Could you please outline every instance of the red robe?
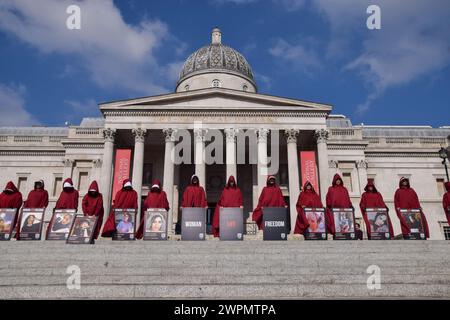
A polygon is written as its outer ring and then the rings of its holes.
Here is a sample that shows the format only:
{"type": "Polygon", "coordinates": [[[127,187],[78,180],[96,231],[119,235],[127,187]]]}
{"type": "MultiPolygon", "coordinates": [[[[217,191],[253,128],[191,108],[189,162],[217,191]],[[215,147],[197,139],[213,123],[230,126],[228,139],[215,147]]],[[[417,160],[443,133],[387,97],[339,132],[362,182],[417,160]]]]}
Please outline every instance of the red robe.
{"type": "MultiPolygon", "coordinates": [[[[371,235],[371,230],[369,221],[366,212],[366,208],[385,208],[389,211],[385,203],[381,194],[377,190],[374,185],[372,181],[369,181],[364,190],[366,191],[362,195],[360,203],[360,208],[363,218],[365,222],[367,234],[369,239],[371,235]],[[373,186],[373,192],[368,191],[369,186],[373,186]]],[[[390,219],[389,214],[387,214],[388,218],[388,225],[391,238],[392,239],[394,235],[393,227],[390,219]]]]}
{"type": "Polygon", "coordinates": [[[252,220],[256,222],[260,230],[263,229],[263,214],[262,209],[265,207],[287,207],[285,202],[280,188],[276,184],[272,185],[269,185],[269,179],[274,176],[269,176],[267,179],[266,185],[263,189],[259,198],[257,207],[254,210],[252,216],[252,220]]]}
{"type": "Polygon", "coordinates": [[[315,191],[312,185],[309,181],[306,181],[303,187],[303,191],[299,195],[296,205],[297,213],[298,213],[295,227],[294,234],[303,234],[308,229],[309,225],[306,215],[303,209],[305,208],[323,208],[323,205],[319,196],[315,191]],[[311,189],[307,190],[307,185],[311,185],[311,189]]]}
{"type": "Polygon", "coordinates": [[[191,184],[186,188],[183,194],[182,200],[181,207],[197,207],[206,208],[207,206],[206,196],[205,191],[203,187],[197,184],[193,184],[192,181],[195,176],[192,176],[191,180],[191,184]]]}
{"type": "MultiPolygon", "coordinates": [[[[407,222],[401,214],[399,209],[422,209],[417,195],[415,191],[409,186],[409,180],[405,178],[401,178],[399,184],[399,189],[395,192],[394,201],[396,212],[401,224],[402,233],[404,236],[408,236],[410,232],[407,222]],[[407,180],[408,184],[406,187],[402,187],[401,184],[403,180],[407,180]]],[[[421,212],[422,221],[426,238],[429,238],[429,230],[427,221],[425,216],[423,212],[421,212]]]]}
{"type": "Polygon", "coordinates": [[[145,211],[149,208],[163,208],[169,212],[169,204],[166,193],[162,190],[160,180],[156,179],[152,181],[152,185],[159,185],[159,191],[153,190],[149,190],[147,197],[144,202],[142,209],[140,225],[136,233],[136,238],[140,240],[143,236],[143,231],[145,215],[145,211]]]}
{"type": "Polygon", "coordinates": [[[447,220],[450,226],[450,209],[449,211],[450,203],[450,182],[446,182],[444,185],[447,192],[444,194],[443,199],[443,206],[445,214],[446,214],[447,220]]]}
{"type": "MultiPolygon", "coordinates": [[[[22,195],[16,187],[12,181],[9,181],[6,186],[4,191],[0,194],[0,208],[12,208],[17,209],[17,213],[19,210],[23,203],[22,196],[22,195]]],[[[12,224],[11,226],[12,230],[16,225],[17,220],[18,218],[18,214],[16,214],[15,219],[12,224]]]]}
{"type": "MultiPolygon", "coordinates": [[[[29,192],[27,199],[24,203],[23,208],[45,208],[48,206],[49,198],[47,190],[44,189],[44,184],[42,180],[42,188],[40,189],[35,189],[29,192]]],[[[20,213],[17,221],[16,228],[16,238],[19,238],[20,232],[20,224],[22,213],[20,213]]]]}
{"type": "Polygon", "coordinates": [[[122,189],[117,192],[110,212],[107,220],[103,228],[102,237],[112,237],[116,230],[115,223],[114,209],[138,209],[138,196],[136,191],[132,189],[128,190],[124,188],[124,187],[127,182],[131,182],[130,179],[126,179],[123,181],[123,185],[122,189]]]}
{"type": "Polygon", "coordinates": [[[335,174],[332,182],[332,186],[329,187],[326,197],[326,213],[327,229],[328,233],[335,234],[335,227],[334,218],[332,210],[334,208],[353,208],[348,191],[343,185],[343,181],[339,174],[335,174]],[[341,179],[341,184],[337,186],[336,181],[341,179]]]}
{"type": "Polygon", "coordinates": [[[229,178],[227,183],[217,203],[214,213],[213,220],[212,224],[214,237],[219,237],[220,233],[220,207],[243,207],[243,197],[241,191],[237,186],[234,176],[231,175],[229,178]],[[233,180],[235,186],[231,187],[230,184],[233,180]]]}
{"type": "Polygon", "coordinates": [[[97,216],[98,218],[96,229],[94,233],[94,238],[97,239],[100,232],[102,226],[104,213],[103,200],[102,194],[99,192],[98,183],[94,180],[89,187],[88,192],[84,196],[82,200],[82,208],[84,216],[97,216]],[[89,194],[89,190],[96,190],[98,194],[94,195],[89,194]]]}
{"type": "MultiPolygon", "coordinates": [[[[78,209],[79,193],[76,189],[72,188],[72,189],[67,190],[63,188],[63,191],[61,191],[60,195],[55,205],[55,209],[78,209]]],[[[73,183],[71,178],[67,178],[64,182],[63,185],[66,183],[70,183],[73,187],[73,183]]]]}

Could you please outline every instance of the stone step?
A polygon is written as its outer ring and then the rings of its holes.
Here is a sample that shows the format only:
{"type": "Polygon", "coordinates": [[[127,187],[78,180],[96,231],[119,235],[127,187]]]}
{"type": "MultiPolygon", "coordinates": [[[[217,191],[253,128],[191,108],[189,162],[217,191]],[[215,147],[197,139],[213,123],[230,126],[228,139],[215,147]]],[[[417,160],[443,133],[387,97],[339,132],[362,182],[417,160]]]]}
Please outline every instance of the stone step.
{"type": "Polygon", "coordinates": [[[383,298],[441,298],[450,296],[450,285],[428,284],[423,285],[411,284],[390,284],[382,285],[380,290],[369,290],[366,285],[358,284],[326,284],[322,285],[288,284],[280,284],[224,285],[220,284],[206,285],[115,285],[82,285],[79,290],[70,290],[65,286],[15,286],[3,287],[0,291],[0,299],[93,299],[129,299],[170,298],[174,299],[181,298],[201,299],[205,298],[226,299],[270,299],[275,297],[280,299],[319,298],[383,298]]]}
{"type": "MultiPolygon", "coordinates": [[[[98,285],[112,285],[116,284],[127,285],[206,285],[212,284],[233,285],[242,285],[246,284],[251,285],[257,283],[260,285],[273,284],[314,284],[318,285],[329,284],[357,284],[366,285],[367,281],[368,275],[327,275],[321,274],[299,275],[235,275],[232,277],[220,274],[216,275],[198,275],[186,277],[185,275],[173,275],[169,276],[153,275],[135,275],[131,274],[115,275],[99,275],[82,274],[81,281],[83,285],[97,284],[98,285]]],[[[38,277],[27,275],[7,277],[0,277],[0,289],[4,286],[12,286],[25,285],[29,286],[42,285],[66,285],[68,275],[64,275],[42,276],[38,277]]],[[[439,274],[435,275],[431,274],[421,275],[382,275],[382,284],[445,284],[450,285],[450,274],[443,275],[439,274]]]]}

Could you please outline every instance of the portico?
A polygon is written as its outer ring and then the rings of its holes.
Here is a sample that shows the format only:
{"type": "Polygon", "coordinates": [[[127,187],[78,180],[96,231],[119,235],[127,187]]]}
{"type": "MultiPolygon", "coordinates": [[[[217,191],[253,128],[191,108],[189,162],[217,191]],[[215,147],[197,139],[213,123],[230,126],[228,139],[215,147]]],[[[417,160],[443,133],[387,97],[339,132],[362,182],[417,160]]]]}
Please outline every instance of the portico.
{"type": "Polygon", "coordinates": [[[132,174],[134,188],[145,197],[150,183],[144,174],[161,180],[169,199],[171,220],[176,223],[179,215],[178,208],[179,199],[192,174],[197,174],[206,191],[209,204],[214,206],[229,175],[234,175],[240,187],[244,189],[244,210],[247,214],[252,211],[269,174],[276,175],[283,187],[283,195],[289,199],[291,220],[295,222],[296,214],[295,205],[300,189],[299,150],[317,151],[318,164],[324,161],[327,165],[325,170],[319,170],[320,182],[328,180],[328,162],[325,148],[319,146],[325,139],[316,139],[317,135],[326,130],[326,119],[332,107],[328,105],[220,88],[208,88],[191,92],[182,92],[153,97],[105,103],[99,105],[105,119],[105,152],[103,164],[111,163],[109,168],[102,171],[103,191],[111,192],[114,150],[119,147],[133,149],[132,174]],[[207,158],[214,144],[218,145],[213,152],[214,157],[212,164],[207,158]],[[188,148],[179,148],[185,144],[188,148]]]}

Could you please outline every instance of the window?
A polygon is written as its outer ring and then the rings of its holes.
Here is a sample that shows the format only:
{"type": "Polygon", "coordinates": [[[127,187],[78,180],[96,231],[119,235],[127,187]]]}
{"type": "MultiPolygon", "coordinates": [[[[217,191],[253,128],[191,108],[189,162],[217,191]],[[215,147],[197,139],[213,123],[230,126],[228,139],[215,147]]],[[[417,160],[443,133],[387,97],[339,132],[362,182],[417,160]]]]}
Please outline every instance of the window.
{"type": "Polygon", "coordinates": [[[83,194],[87,192],[88,186],[88,172],[80,172],[79,174],[78,185],[78,189],[81,194],[83,194]]]}
{"type": "Polygon", "coordinates": [[[445,193],[445,189],[444,184],[445,180],[442,178],[437,178],[436,181],[437,188],[439,196],[441,196],[442,197],[445,193]]]}
{"type": "Polygon", "coordinates": [[[52,193],[53,197],[59,196],[58,195],[59,193],[62,189],[62,177],[55,177],[54,180],[53,192],[52,193]]]}
{"type": "Polygon", "coordinates": [[[151,163],[144,163],[143,170],[143,180],[142,184],[150,186],[152,182],[152,175],[153,167],[151,163]]]}
{"type": "Polygon", "coordinates": [[[445,240],[450,240],[450,226],[443,226],[443,230],[445,238],[445,240]]]}
{"type": "Polygon", "coordinates": [[[23,194],[21,195],[25,195],[27,191],[27,177],[19,177],[18,182],[18,190],[23,194]]]}
{"type": "Polygon", "coordinates": [[[215,88],[220,87],[221,84],[219,80],[217,79],[216,79],[212,81],[212,87],[217,87],[215,88]]]}
{"type": "Polygon", "coordinates": [[[245,93],[248,89],[248,86],[247,85],[243,85],[243,90],[245,93]]]}
{"type": "Polygon", "coordinates": [[[353,192],[353,188],[352,181],[351,173],[349,172],[344,172],[342,176],[343,181],[344,185],[349,191],[349,192],[353,192]]]}

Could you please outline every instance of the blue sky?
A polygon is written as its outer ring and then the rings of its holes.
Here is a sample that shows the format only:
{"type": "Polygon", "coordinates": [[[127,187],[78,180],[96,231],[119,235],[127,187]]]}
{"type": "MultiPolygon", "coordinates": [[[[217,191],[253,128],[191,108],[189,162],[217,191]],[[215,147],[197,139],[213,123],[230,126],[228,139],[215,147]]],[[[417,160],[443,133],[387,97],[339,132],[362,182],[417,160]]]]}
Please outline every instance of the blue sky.
{"type": "Polygon", "coordinates": [[[260,92],[275,95],[333,104],[333,113],[347,115],[356,124],[449,126],[450,120],[450,0],[372,0],[181,0],[147,1],[130,0],[116,1],[36,0],[0,0],[0,126],[41,124],[60,127],[66,121],[76,124],[85,116],[99,116],[97,102],[146,96],[173,91],[182,64],[189,54],[209,42],[211,29],[218,25],[222,31],[222,42],[240,51],[252,66],[260,92]],[[81,7],[81,30],[66,29],[67,8],[72,3],[81,7]],[[369,30],[366,26],[367,8],[372,3],[381,8],[381,30],[369,30]]]}

